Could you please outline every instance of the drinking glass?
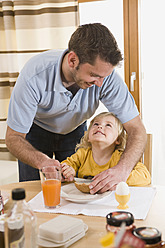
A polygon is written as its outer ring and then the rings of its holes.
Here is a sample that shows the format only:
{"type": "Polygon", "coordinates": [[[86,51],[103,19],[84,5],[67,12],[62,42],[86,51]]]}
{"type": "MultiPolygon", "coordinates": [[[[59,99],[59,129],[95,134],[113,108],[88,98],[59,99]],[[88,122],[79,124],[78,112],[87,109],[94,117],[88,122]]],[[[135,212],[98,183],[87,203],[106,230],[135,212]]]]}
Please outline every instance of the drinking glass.
{"type": "Polygon", "coordinates": [[[60,199],[61,183],[61,169],[58,168],[54,166],[45,166],[47,167],[43,167],[40,171],[40,174],[42,189],[43,194],[44,202],[46,208],[55,208],[59,207],[60,203],[60,199]]]}

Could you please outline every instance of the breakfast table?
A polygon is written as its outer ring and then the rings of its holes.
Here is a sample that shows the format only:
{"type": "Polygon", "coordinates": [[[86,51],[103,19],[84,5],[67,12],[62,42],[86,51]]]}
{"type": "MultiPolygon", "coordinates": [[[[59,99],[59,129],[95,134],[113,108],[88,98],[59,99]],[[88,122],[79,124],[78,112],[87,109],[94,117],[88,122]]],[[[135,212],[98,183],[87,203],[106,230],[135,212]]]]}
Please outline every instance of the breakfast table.
{"type": "MultiPolygon", "coordinates": [[[[165,240],[165,186],[156,186],[156,193],[146,218],[143,220],[136,220],[135,218],[135,223],[136,227],[140,227],[145,226],[158,228],[157,229],[162,232],[162,240],[165,240]]],[[[100,246],[99,239],[106,234],[106,217],[90,216],[80,214],[71,216],[82,220],[88,227],[88,229],[85,236],[75,243],[69,247],[76,247],[83,248],[87,247],[94,248],[99,248],[100,246]]],[[[41,181],[28,181],[26,182],[14,183],[0,186],[0,190],[7,192],[11,195],[12,189],[21,187],[25,189],[26,193],[26,201],[28,202],[38,194],[41,190],[41,181]]],[[[62,214],[55,213],[35,212],[37,219],[37,226],[39,227],[40,224],[44,223],[53,218],[62,214]]],[[[10,208],[11,204],[11,197],[10,197],[4,208],[5,212],[10,208]]]]}

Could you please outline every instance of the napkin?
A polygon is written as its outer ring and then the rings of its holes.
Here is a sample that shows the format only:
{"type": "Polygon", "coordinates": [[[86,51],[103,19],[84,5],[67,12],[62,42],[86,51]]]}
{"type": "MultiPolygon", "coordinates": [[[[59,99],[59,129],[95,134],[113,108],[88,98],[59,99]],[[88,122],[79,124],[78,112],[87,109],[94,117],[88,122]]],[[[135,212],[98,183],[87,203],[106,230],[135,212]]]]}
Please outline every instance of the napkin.
{"type": "MultiPolygon", "coordinates": [[[[76,203],[71,201],[65,200],[65,195],[64,193],[64,198],[61,197],[60,207],[53,209],[48,209],[44,207],[44,203],[42,191],[39,193],[32,199],[28,202],[33,211],[37,212],[58,213],[76,215],[81,214],[89,216],[96,216],[105,217],[109,212],[118,211],[117,207],[118,203],[115,198],[115,191],[110,192],[107,196],[107,194],[102,198],[95,200],[91,200],[87,202],[83,203],[76,203]]],[[[153,200],[156,193],[156,188],[154,187],[129,187],[131,196],[129,201],[127,204],[129,208],[124,211],[128,211],[132,213],[135,219],[140,219],[144,220],[146,217],[151,206],[153,200]]]]}

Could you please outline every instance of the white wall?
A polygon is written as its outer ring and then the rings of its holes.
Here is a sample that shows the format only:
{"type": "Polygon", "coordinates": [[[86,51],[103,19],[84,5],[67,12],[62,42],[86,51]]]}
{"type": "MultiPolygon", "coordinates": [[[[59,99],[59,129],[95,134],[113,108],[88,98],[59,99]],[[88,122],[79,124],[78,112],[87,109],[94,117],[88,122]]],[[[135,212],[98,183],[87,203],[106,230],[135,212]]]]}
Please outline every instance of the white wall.
{"type": "Polygon", "coordinates": [[[165,80],[164,76],[165,66],[165,34],[164,30],[165,16],[164,12],[165,10],[165,0],[143,0],[141,8],[141,28],[142,68],[143,77],[142,86],[142,114],[144,123],[146,127],[147,131],[153,134],[153,183],[156,184],[165,185],[165,127],[165,80]]]}
{"type": "MultiPolygon", "coordinates": [[[[98,22],[108,27],[114,36],[123,55],[124,53],[124,45],[123,24],[123,0],[106,0],[104,1],[97,1],[93,2],[81,3],[79,5],[80,20],[80,24],[93,23],[98,22]]],[[[99,107],[94,115],[94,116],[99,113],[103,111],[106,111],[106,109],[102,103],[101,102],[99,107]]],[[[121,68],[116,68],[120,74],[124,79],[124,67],[122,64],[121,68]]],[[[89,119],[87,123],[89,124],[89,123],[91,119],[89,119]]]]}

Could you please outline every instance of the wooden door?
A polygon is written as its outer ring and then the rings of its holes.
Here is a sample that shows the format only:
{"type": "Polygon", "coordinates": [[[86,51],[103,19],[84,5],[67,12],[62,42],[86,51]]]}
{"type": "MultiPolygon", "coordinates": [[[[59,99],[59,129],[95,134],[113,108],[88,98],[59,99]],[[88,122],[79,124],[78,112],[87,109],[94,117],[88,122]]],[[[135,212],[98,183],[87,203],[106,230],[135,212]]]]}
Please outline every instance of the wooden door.
{"type": "Polygon", "coordinates": [[[140,11],[140,0],[123,0],[124,32],[124,61],[125,77],[125,81],[131,93],[134,98],[139,111],[141,114],[141,73],[139,64],[140,44],[139,42],[140,38],[140,27],[139,23],[140,17],[139,19],[140,11]],[[135,78],[134,80],[134,76],[135,74],[135,78]]]}

